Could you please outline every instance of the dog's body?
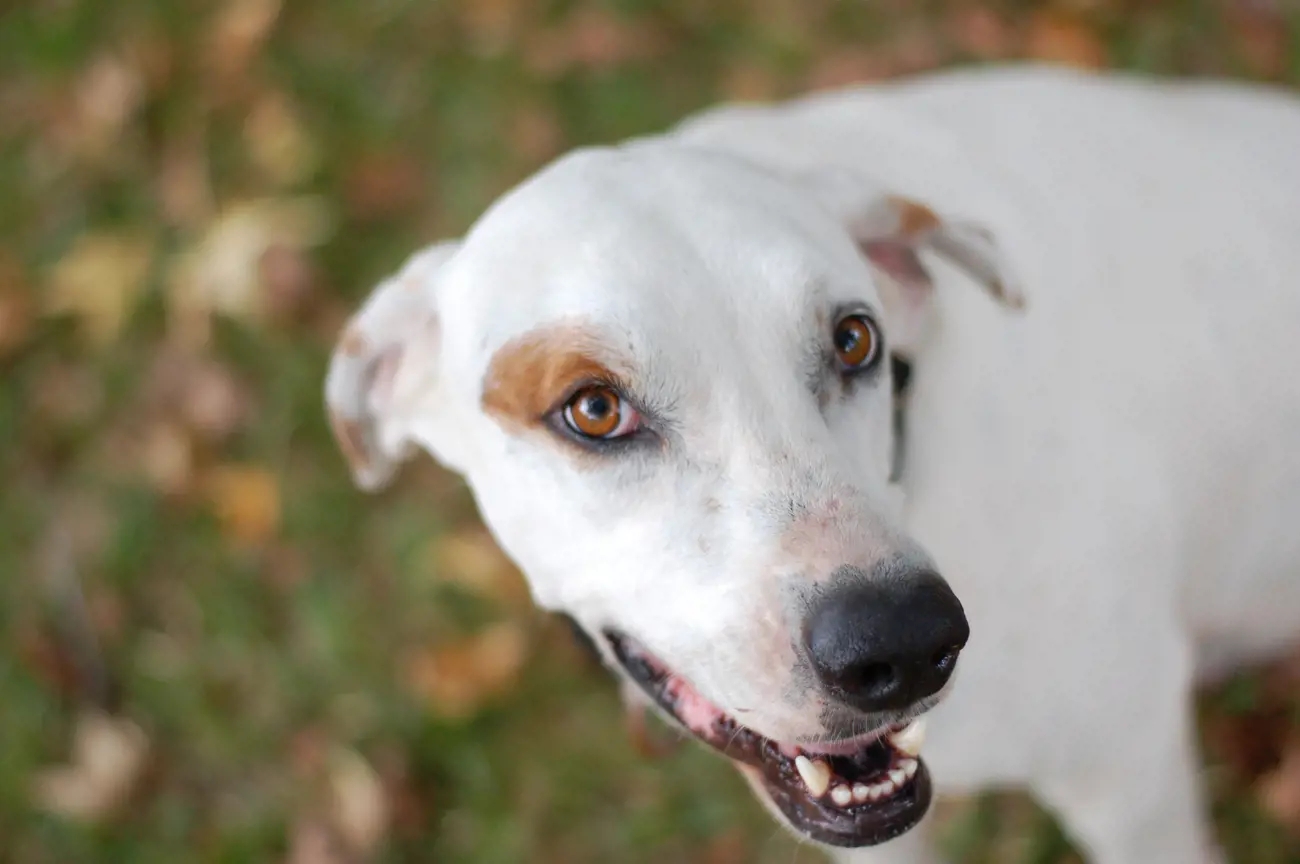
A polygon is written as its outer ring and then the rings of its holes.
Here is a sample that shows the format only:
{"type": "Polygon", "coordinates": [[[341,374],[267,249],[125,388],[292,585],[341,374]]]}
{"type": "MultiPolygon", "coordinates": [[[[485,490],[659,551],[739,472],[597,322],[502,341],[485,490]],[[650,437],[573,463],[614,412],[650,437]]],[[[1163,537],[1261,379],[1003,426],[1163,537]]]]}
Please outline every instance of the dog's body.
{"type": "MultiPolygon", "coordinates": [[[[1188,699],[1192,678],[1257,658],[1300,636],[1300,107],[1275,95],[1222,87],[1168,87],[1012,71],[831,95],[775,109],[722,109],[686,126],[687,137],[778,165],[858,164],[943,212],[977,215],[1010,253],[1025,286],[1029,308],[1023,316],[1004,316],[975,292],[939,287],[940,323],[918,358],[908,413],[905,529],[932,553],[968,611],[974,636],[953,691],[932,722],[925,755],[939,784],[955,788],[1029,782],[1103,862],[1190,862],[1199,815],[1188,699]]],[[[887,844],[876,853],[883,860],[904,860],[887,844]]]]}
{"type": "MultiPolygon", "coordinates": [[[[1300,635],[1300,183],[1300,105],[1276,92],[1227,86],[1152,84],[1037,69],[955,73],[764,108],[724,108],[610,155],[564,160],[497,205],[462,244],[436,247],[375,295],[332,371],[330,405],[362,482],[374,485],[417,443],[466,475],[490,526],[526,572],[542,604],[574,615],[592,634],[630,634],[694,689],[668,713],[707,741],[725,707],[752,729],[816,758],[816,741],[837,737],[840,697],[807,634],[812,600],[846,580],[879,582],[882,560],[943,573],[964,606],[972,635],[958,674],[935,710],[924,758],[941,790],[1028,784],[1099,864],[1212,861],[1197,770],[1189,695],[1196,679],[1275,652],[1300,635]],[[509,380],[531,375],[540,392],[564,373],[537,359],[536,324],[560,321],[574,342],[620,341],[630,376],[670,406],[656,453],[685,453],[670,465],[657,454],[621,470],[552,452],[509,380]],[[861,296],[884,320],[885,343],[912,364],[903,443],[890,435],[888,389],[866,382],[810,397],[771,382],[800,355],[773,335],[803,314],[784,285],[868,283],[861,296]],[[849,262],[827,212],[839,219],[872,266],[849,262]],[[569,561],[619,555],[628,572],[591,573],[569,561]],[[433,311],[423,318],[392,298],[405,280],[433,311]],[[787,519],[753,504],[776,489],[792,501],[787,519]],[[1023,287],[1025,310],[1007,313],[971,282],[1015,306],[1014,284],[1023,287]],[[936,227],[939,213],[978,221],[982,231],[936,227]],[[892,204],[861,176],[925,206],[892,204]],[[886,478],[892,448],[903,444],[900,474],[886,478]],[[914,260],[890,256],[904,246],[925,253],[925,270],[914,260]],[[599,338],[581,329],[589,311],[604,324],[599,338]],[[410,363],[412,339],[434,345],[410,363]],[[821,204],[805,213],[796,185],[821,204]],[[776,348],[750,350],[751,330],[776,348]]],[[[851,855],[882,862],[928,860],[919,831],[851,855]]],[[[920,699],[908,711],[860,701],[862,728],[879,728],[933,704],[920,699]]],[[[741,769],[792,820],[786,788],[741,769]]],[[[611,636],[610,665],[632,668],[611,636]]]]}

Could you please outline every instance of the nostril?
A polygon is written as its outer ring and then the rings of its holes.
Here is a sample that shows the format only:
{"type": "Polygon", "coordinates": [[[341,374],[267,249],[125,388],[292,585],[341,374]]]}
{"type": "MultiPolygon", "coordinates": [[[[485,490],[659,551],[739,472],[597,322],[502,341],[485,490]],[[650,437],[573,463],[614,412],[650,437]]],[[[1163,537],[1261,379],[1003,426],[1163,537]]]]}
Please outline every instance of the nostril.
{"type": "Polygon", "coordinates": [[[935,670],[943,674],[947,674],[951,672],[957,661],[960,652],[960,648],[956,646],[951,646],[936,653],[931,657],[931,662],[935,670]]]}
{"type": "Polygon", "coordinates": [[[859,692],[878,695],[883,694],[892,688],[896,681],[896,672],[893,666],[887,663],[876,662],[863,664],[852,671],[846,684],[846,688],[852,692],[859,692]]]}

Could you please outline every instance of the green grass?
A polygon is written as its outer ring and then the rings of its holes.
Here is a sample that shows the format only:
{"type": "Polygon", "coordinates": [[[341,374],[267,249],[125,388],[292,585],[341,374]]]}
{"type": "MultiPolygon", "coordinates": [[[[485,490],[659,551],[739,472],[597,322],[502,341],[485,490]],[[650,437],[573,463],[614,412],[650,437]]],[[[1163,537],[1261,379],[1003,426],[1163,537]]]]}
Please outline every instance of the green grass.
{"type": "MultiPolygon", "coordinates": [[[[889,75],[987,55],[958,14],[975,2],[880,3],[527,0],[324,0],[289,4],[42,0],[0,10],[0,442],[0,842],[0,862],[254,862],[284,860],[314,825],[331,825],[330,785],[340,751],[360,754],[382,787],[389,815],[365,859],[483,864],[511,862],[814,861],[776,830],[726,764],[690,746],[659,762],[643,761],[625,741],[620,705],[606,677],[574,650],[561,626],[507,596],[452,586],[439,544],[475,530],[473,503],[456,481],[424,461],[379,498],[355,492],[332,442],[319,404],[323,370],[339,321],[417,246],[462,231],[494,197],[564,148],[655,131],[695,109],[729,96],[781,96],[836,77],[834,59],[856,58],[889,75]],[[333,228],[323,243],[292,251],[270,314],[220,317],[206,343],[177,326],[172,266],[237,201],[317,195],[333,228]],[[116,809],[88,822],[50,812],[32,793],[41,772],[67,759],[76,715],[97,704],[134,720],[152,744],[147,769],[116,809]],[[94,345],[68,317],[19,314],[48,304],[57,268],[83,236],[143,235],[152,253],[146,279],[126,288],[128,316],[114,338],[94,345]],[[455,718],[411,678],[412,660],[503,620],[526,635],[525,664],[477,712],[455,718]],[[258,521],[258,488],[214,493],[215,470],[252,465],[279,491],[273,522],[258,521]],[[238,57],[238,41],[212,44],[234,7],[271,10],[266,36],[238,57]],[[209,372],[235,395],[212,410],[228,428],[207,432],[200,398],[209,372]],[[288,133],[276,133],[276,102],[289,108],[288,133]],[[243,514],[223,519],[214,495],[243,514]]],[[[1224,2],[1076,3],[1075,37],[1095,41],[1115,66],[1176,74],[1217,73],[1300,83],[1300,25],[1264,17],[1252,42],[1224,2]]],[[[957,807],[945,822],[946,846],[956,861],[1055,864],[1073,859],[1052,821],[1019,797],[993,796],[957,807]]],[[[1298,862],[1300,855],[1253,801],[1248,777],[1216,784],[1216,813],[1238,862],[1298,862]]],[[[1002,54],[1022,55],[1036,3],[989,3],[1004,23],[1002,54]]],[[[82,304],[94,305],[113,288],[112,264],[100,262],[82,304]]],[[[1211,708],[1240,703],[1237,691],[1210,697],[1211,708]]]]}

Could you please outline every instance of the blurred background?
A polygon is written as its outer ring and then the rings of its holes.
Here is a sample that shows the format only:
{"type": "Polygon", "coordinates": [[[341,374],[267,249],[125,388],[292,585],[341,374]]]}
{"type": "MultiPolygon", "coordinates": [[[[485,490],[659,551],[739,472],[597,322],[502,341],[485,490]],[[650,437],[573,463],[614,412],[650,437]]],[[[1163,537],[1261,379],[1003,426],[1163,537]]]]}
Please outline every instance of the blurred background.
{"type": "MultiPolygon", "coordinates": [[[[817,862],[774,827],[724,761],[690,745],[651,761],[630,746],[615,691],[557,621],[531,609],[525,585],[483,532],[461,484],[423,458],[381,497],[355,492],[327,431],[320,396],[325,362],[340,324],[371,287],[421,244],[462,231],[493,198],[565,148],[654,131],[715,100],[763,99],[956,64],[1031,57],[1072,65],[1300,83],[1300,7],[1289,0],[1062,0],[1048,4],[975,0],[262,0],[30,0],[0,3],[0,862],[12,862],[584,862],[817,862]]],[[[1236,862],[1300,863],[1300,658],[1243,675],[1203,696],[1203,738],[1217,822],[1236,862]]],[[[1047,816],[1017,795],[990,795],[941,807],[943,841],[953,861],[1052,864],[1079,860],[1047,816]]]]}

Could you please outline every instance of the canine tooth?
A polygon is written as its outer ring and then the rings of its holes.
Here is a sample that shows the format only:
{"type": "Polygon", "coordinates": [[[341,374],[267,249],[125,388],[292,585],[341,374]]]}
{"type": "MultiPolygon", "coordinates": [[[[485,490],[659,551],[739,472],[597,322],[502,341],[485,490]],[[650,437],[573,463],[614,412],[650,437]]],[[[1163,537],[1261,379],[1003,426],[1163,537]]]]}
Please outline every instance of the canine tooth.
{"type": "Polygon", "coordinates": [[[917,773],[919,766],[918,760],[909,758],[900,761],[899,766],[903,771],[906,777],[910,780],[917,773]]]}
{"type": "Polygon", "coordinates": [[[860,803],[866,802],[870,797],[871,787],[865,784],[859,783],[853,785],[852,791],[855,802],[860,803]]]}
{"type": "Polygon", "coordinates": [[[820,760],[814,762],[802,754],[795,758],[795,767],[811,794],[815,797],[825,794],[829,786],[832,773],[829,765],[820,760]]]}
{"type": "Polygon", "coordinates": [[[888,736],[891,744],[899,751],[909,756],[917,756],[921,749],[925,736],[925,719],[919,718],[910,723],[903,729],[888,736]]]}
{"type": "Polygon", "coordinates": [[[853,802],[853,794],[849,787],[845,785],[838,785],[831,789],[830,795],[834,803],[839,806],[847,806],[853,802]]]}
{"type": "Polygon", "coordinates": [[[907,774],[900,768],[895,768],[890,771],[888,776],[893,786],[898,787],[907,781],[907,774]]]}

